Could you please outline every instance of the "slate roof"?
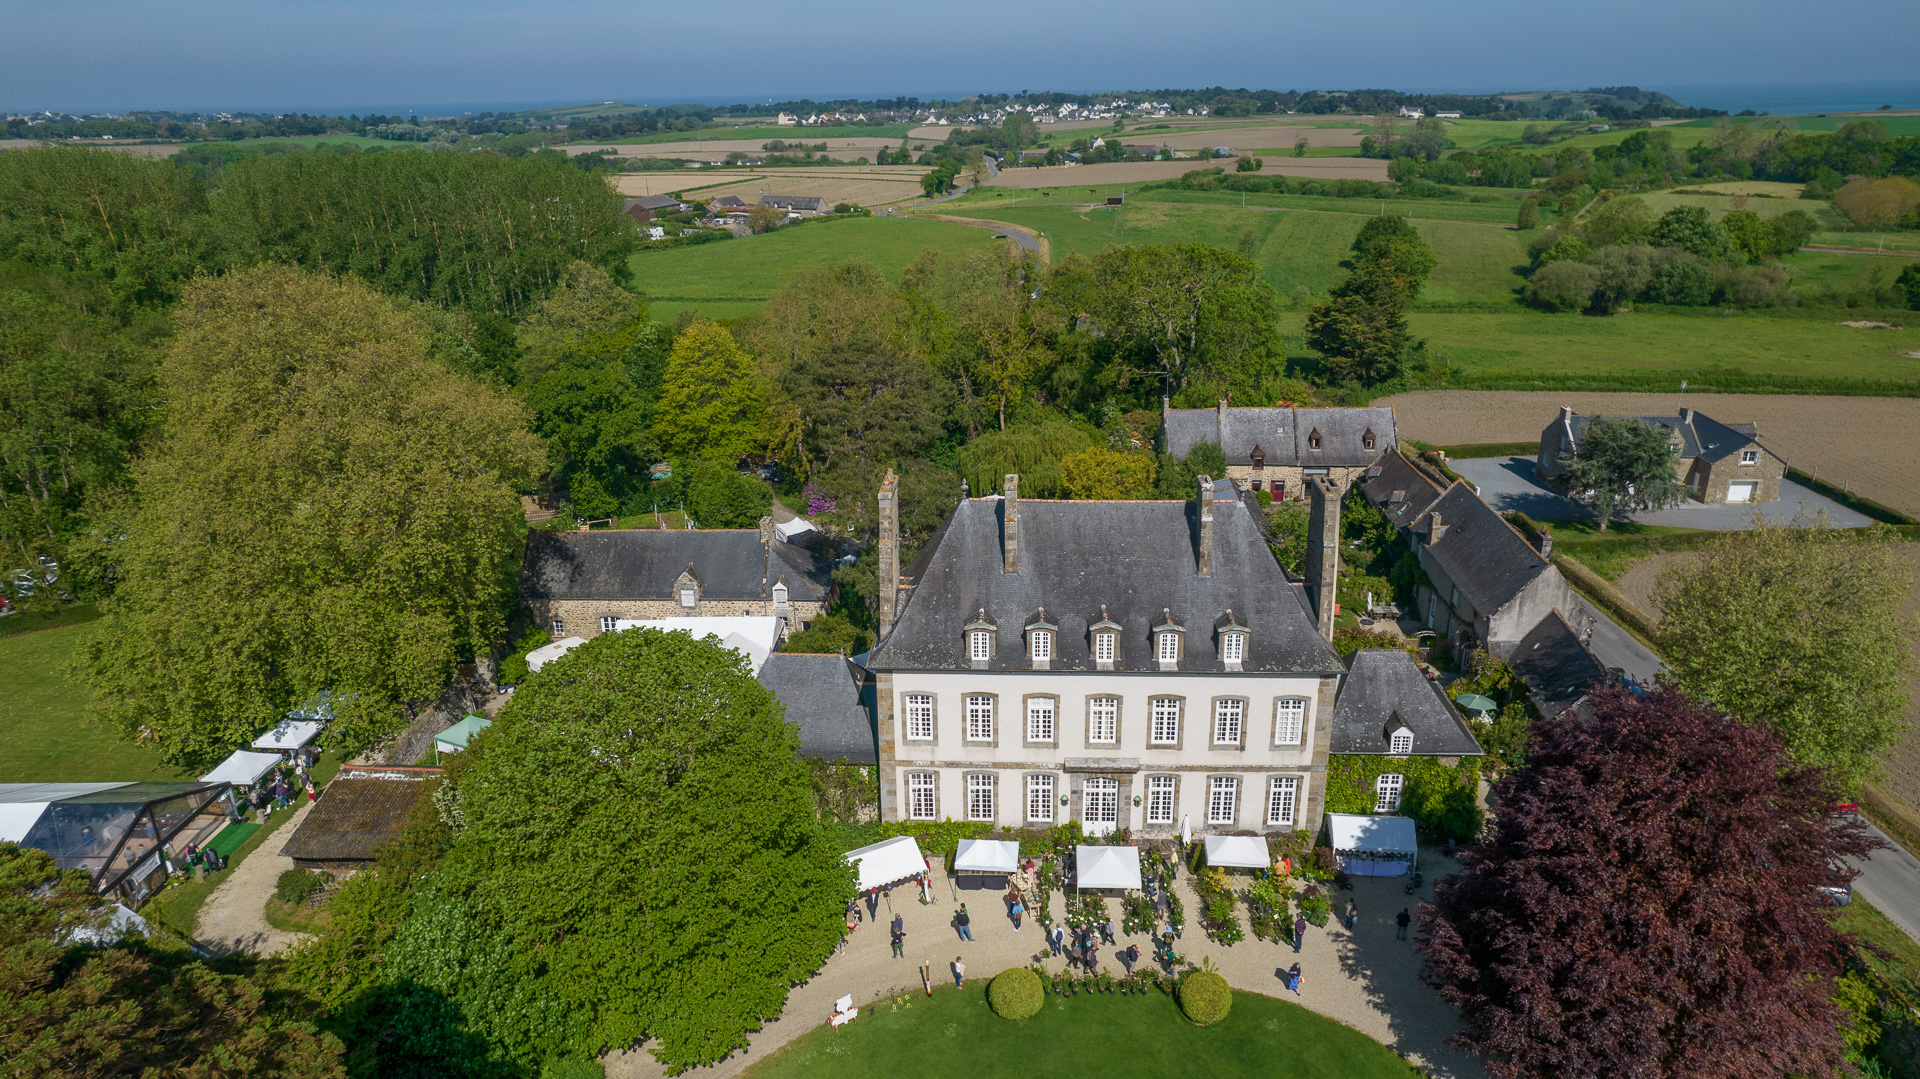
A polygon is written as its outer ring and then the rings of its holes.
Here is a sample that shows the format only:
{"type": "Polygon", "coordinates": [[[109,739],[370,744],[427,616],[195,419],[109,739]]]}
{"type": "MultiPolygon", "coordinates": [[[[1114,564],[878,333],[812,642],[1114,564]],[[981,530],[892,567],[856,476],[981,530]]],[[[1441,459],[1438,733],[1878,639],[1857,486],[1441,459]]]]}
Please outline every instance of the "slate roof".
{"type": "Polygon", "coordinates": [[[1329,749],[1332,754],[1386,755],[1390,747],[1389,735],[1403,725],[1413,733],[1413,756],[1476,756],[1484,753],[1458,711],[1436,682],[1428,679],[1408,653],[1393,649],[1365,649],[1355,652],[1335,706],[1329,749]]]}
{"type": "Polygon", "coordinates": [[[1217,442],[1230,465],[1250,465],[1256,446],[1269,466],[1348,467],[1371,464],[1398,441],[1392,408],[1225,408],[1223,416],[1219,409],[1163,409],[1163,433],[1168,454],[1183,459],[1199,442],[1217,442]],[[1311,448],[1311,436],[1316,430],[1320,435],[1320,449],[1311,448]],[[1365,433],[1373,431],[1374,448],[1365,447],[1365,433]]]}
{"type": "Polygon", "coordinates": [[[1406,527],[1419,518],[1442,492],[1442,488],[1415,466],[1409,463],[1396,448],[1389,450],[1360,480],[1363,493],[1396,527],[1406,527]]]}
{"type": "Polygon", "coordinates": [[[678,209],[682,206],[676,199],[665,195],[650,195],[626,200],[629,207],[636,205],[649,210],[678,209]]]}
{"type": "Polygon", "coordinates": [[[1421,538],[1430,535],[1433,514],[1438,513],[1445,530],[1439,542],[1426,545],[1426,551],[1478,613],[1489,615],[1501,609],[1550,566],[1528,542],[1464,483],[1456,482],[1422,513],[1411,529],[1421,538]]]}
{"type": "Polygon", "coordinates": [[[727,195],[713,199],[709,204],[709,209],[722,208],[745,208],[747,204],[736,196],[727,195]]]}
{"type": "Polygon", "coordinates": [[[760,198],[760,205],[791,210],[824,212],[828,207],[825,198],[817,196],[789,196],[771,195],[760,198]]]}
{"type": "Polygon", "coordinates": [[[399,836],[418,802],[432,785],[421,778],[341,778],[329,783],[301,825],[286,842],[281,853],[288,858],[316,861],[371,861],[377,848],[399,836]]]}
{"type": "Polygon", "coordinates": [[[798,725],[801,741],[800,756],[830,761],[843,759],[854,764],[878,765],[877,734],[874,718],[874,687],[864,671],[839,654],[770,653],[757,678],[783,702],[788,722],[798,725]]]}
{"type": "Polygon", "coordinates": [[[1019,573],[1003,573],[1002,521],[1005,504],[997,498],[963,500],[907,573],[914,584],[892,633],[874,649],[866,666],[876,670],[972,670],[963,645],[963,628],[983,611],[997,629],[997,647],[988,669],[1030,670],[1021,631],[1044,607],[1046,620],[1060,627],[1049,670],[1095,670],[1088,627],[1105,615],[1122,627],[1114,666],[1117,671],[1158,671],[1149,628],[1170,618],[1187,629],[1186,655],[1179,662],[1179,671],[1225,673],[1213,628],[1229,609],[1251,635],[1242,672],[1332,675],[1342,668],[1263,539],[1261,525],[1228,488],[1215,496],[1210,577],[1197,575],[1194,503],[1165,501],[1019,501],[1019,573]]]}
{"type": "MultiPolygon", "coordinates": [[[[1702,458],[1709,461],[1719,461],[1757,442],[1757,429],[1754,425],[1722,423],[1689,408],[1676,415],[1665,415],[1628,417],[1648,425],[1664,428],[1678,434],[1680,446],[1679,455],[1683,458],[1702,458]]],[[[1571,426],[1576,442],[1582,435],[1587,425],[1597,417],[1575,414],[1571,418],[1571,426]]],[[[1561,421],[1557,418],[1548,425],[1547,431],[1555,429],[1561,421]]]]}
{"type": "Polygon", "coordinates": [[[1551,716],[1580,703],[1586,696],[1591,684],[1610,680],[1606,668],[1583,644],[1559,612],[1555,609],[1526,635],[1508,658],[1512,668],[1527,686],[1535,704],[1543,715],[1551,716]]]}
{"type": "Polygon", "coordinates": [[[671,597],[673,583],[690,564],[700,581],[702,599],[721,600],[768,599],[773,580],[786,579],[790,601],[820,601],[832,587],[830,560],[790,543],[765,544],[757,530],[616,530],[589,532],[536,530],[530,533],[523,577],[525,595],[535,599],[626,599],[671,597]]]}

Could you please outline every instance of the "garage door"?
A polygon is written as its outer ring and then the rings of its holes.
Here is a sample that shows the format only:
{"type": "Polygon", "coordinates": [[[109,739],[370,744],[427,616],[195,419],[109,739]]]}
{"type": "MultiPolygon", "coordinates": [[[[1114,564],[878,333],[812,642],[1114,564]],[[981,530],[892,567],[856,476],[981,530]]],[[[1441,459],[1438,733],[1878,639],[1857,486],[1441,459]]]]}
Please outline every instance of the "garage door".
{"type": "Polygon", "coordinates": [[[1732,503],[1744,503],[1753,501],[1755,489],[1757,485],[1755,481],[1736,481],[1729,484],[1727,502],[1732,503]]]}

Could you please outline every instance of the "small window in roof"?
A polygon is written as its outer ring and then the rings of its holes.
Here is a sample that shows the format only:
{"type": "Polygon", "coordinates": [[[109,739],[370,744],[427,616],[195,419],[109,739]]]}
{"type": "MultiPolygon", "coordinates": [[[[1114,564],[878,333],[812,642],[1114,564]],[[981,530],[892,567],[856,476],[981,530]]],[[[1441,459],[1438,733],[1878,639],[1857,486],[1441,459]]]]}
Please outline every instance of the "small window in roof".
{"type": "Polygon", "coordinates": [[[1317,450],[1321,448],[1322,440],[1321,435],[1317,428],[1313,428],[1308,437],[1308,445],[1310,449],[1317,450]]]}
{"type": "Polygon", "coordinates": [[[1370,450],[1375,448],[1376,438],[1375,434],[1371,428],[1365,430],[1362,439],[1364,448],[1370,450]]]}

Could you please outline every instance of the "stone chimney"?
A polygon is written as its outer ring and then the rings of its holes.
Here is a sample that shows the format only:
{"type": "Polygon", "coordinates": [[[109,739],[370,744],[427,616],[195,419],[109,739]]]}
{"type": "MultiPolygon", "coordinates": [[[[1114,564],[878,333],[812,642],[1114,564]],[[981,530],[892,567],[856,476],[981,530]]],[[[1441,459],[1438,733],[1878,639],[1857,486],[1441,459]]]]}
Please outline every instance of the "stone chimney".
{"type": "Polygon", "coordinates": [[[883,640],[889,635],[897,614],[897,598],[900,573],[900,558],[898,528],[898,479],[890,467],[883,478],[878,498],[879,565],[877,569],[878,601],[878,637],[883,640]]]}
{"type": "Polygon", "coordinates": [[[1310,477],[1306,482],[1311,505],[1305,570],[1307,582],[1315,607],[1318,631],[1325,638],[1331,641],[1334,628],[1338,573],[1341,499],[1340,489],[1327,477],[1310,477]]]}
{"type": "Polygon", "coordinates": [[[1551,561],[1553,538],[1551,530],[1543,527],[1540,531],[1539,536],[1538,550],[1541,557],[1546,560],[1551,561]]]}
{"type": "Polygon", "coordinates": [[[1019,571],[1018,474],[1006,474],[1003,483],[1003,529],[1004,573],[1015,574],[1019,571]]]}
{"type": "Polygon", "coordinates": [[[758,520],[761,541],[764,547],[770,550],[771,546],[776,541],[776,535],[774,527],[774,519],[770,516],[764,516],[758,520]]]}
{"type": "Polygon", "coordinates": [[[1208,578],[1211,574],[1211,553],[1213,530],[1213,482],[1211,477],[1203,475],[1197,478],[1197,527],[1196,558],[1197,576],[1208,578]]]}
{"type": "Polygon", "coordinates": [[[1443,539],[1448,526],[1443,523],[1441,514],[1436,510],[1429,516],[1428,537],[1427,542],[1429,546],[1436,544],[1443,539]]]}
{"type": "Polygon", "coordinates": [[[1216,415],[1216,443],[1224,450],[1226,443],[1225,433],[1229,401],[1223,398],[1219,400],[1216,415]]]}

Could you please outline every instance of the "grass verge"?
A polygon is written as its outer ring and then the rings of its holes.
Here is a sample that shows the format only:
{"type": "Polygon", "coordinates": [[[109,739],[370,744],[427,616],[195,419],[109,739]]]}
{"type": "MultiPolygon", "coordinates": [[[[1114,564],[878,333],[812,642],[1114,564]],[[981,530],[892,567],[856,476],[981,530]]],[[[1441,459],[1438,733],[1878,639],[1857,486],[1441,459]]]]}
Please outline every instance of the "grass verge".
{"type": "Polygon", "coordinates": [[[149,919],[160,922],[168,929],[189,939],[193,937],[198,911],[215,889],[231,875],[234,869],[275,831],[293,817],[299,808],[297,804],[276,812],[235,851],[228,861],[228,868],[220,873],[169,884],[150,899],[140,912],[149,919]]]}
{"type": "Polygon", "coordinates": [[[23,611],[0,619],[0,639],[86,623],[97,619],[102,616],[94,603],[75,603],[62,606],[52,611],[23,611]]]}
{"type": "Polygon", "coordinates": [[[1646,647],[1657,655],[1658,626],[1650,616],[1609,582],[1577,560],[1556,550],[1551,561],[1560,567],[1570,586],[1605,612],[1646,647]]]}
{"type": "Polygon", "coordinates": [[[326,908],[325,902],[288,903],[270,895],[266,901],[265,918],[270,925],[283,931],[304,933],[317,935],[331,925],[332,915],[326,908]]]}
{"type": "Polygon", "coordinates": [[[1581,564],[1609,582],[1616,582],[1637,562],[1660,552],[1696,550],[1723,533],[1707,530],[1641,524],[1633,522],[1613,522],[1604,533],[1592,521],[1555,521],[1545,523],[1554,534],[1554,552],[1578,559],[1581,564]]]}

